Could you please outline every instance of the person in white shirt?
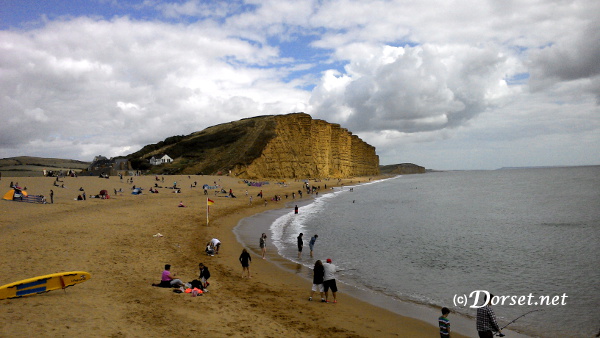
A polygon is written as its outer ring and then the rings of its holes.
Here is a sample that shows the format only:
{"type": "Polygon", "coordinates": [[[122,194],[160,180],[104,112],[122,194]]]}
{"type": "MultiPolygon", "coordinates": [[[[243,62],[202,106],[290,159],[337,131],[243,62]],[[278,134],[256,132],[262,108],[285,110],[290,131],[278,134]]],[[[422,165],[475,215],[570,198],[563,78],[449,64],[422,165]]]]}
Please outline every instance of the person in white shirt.
{"type": "Polygon", "coordinates": [[[324,265],[324,283],[323,281],[324,286],[325,298],[326,302],[329,302],[328,298],[329,296],[329,289],[331,289],[333,298],[333,303],[337,303],[336,294],[338,290],[337,289],[335,277],[336,266],[332,262],[332,261],[329,257],[324,265]]]}

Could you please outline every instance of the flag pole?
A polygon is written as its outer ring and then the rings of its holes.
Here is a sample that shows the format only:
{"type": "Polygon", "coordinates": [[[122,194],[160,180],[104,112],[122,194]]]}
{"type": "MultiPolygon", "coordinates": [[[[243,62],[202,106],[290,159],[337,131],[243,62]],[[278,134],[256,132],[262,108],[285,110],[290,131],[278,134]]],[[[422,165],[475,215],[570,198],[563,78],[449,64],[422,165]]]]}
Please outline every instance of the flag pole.
{"type": "Polygon", "coordinates": [[[207,208],[206,212],[207,216],[207,220],[206,224],[208,227],[209,221],[209,206],[215,203],[213,202],[215,201],[213,201],[207,197],[207,208]]]}

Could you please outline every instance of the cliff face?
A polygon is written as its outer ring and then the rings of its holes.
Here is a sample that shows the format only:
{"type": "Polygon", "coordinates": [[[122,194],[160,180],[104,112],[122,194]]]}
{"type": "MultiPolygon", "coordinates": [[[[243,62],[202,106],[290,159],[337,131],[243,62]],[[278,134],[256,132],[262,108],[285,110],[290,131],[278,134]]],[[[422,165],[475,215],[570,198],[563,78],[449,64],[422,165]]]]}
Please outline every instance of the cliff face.
{"type": "Polygon", "coordinates": [[[332,124],[325,121],[312,119],[310,115],[302,113],[295,113],[286,115],[262,116],[241,120],[214,126],[187,136],[174,136],[156,144],[146,146],[139,151],[127,157],[142,162],[157,154],[166,154],[175,159],[173,163],[157,166],[151,169],[151,173],[196,174],[225,174],[229,172],[241,178],[341,178],[357,176],[370,176],[379,174],[379,160],[374,147],[369,145],[338,124],[332,124]]]}
{"type": "Polygon", "coordinates": [[[235,172],[247,177],[291,177],[295,178],[314,177],[344,177],[377,175],[379,171],[379,160],[374,147],[369,145],[338,124],[332,124],[322,120],[313,120],[310,115],[302,113],[274,116],[275,124],[275,137],[271,139],[264,148],[261,155],[250,164],[246,166],[236,166],[235,172]]]}

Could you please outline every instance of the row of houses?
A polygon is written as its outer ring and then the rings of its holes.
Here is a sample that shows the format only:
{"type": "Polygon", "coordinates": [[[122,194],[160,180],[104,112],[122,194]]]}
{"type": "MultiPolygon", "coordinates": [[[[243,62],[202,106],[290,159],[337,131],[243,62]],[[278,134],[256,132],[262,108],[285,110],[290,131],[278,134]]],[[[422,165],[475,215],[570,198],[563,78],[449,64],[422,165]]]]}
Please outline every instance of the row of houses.
{"type": "MultiPolygon", "coordinates": [[[[109,158],[99,155],[94,157],[93,161],[88,168],[88,174],[92,176],[99,176],[125,174],[131,175],[133,173],[133,169],[128,159],[120,158],[109,158]]],[[[159,165],[173,162],[172,158],[165,154],[154,156],[152,156],[149,161],[151,165],[159,165]]]]}

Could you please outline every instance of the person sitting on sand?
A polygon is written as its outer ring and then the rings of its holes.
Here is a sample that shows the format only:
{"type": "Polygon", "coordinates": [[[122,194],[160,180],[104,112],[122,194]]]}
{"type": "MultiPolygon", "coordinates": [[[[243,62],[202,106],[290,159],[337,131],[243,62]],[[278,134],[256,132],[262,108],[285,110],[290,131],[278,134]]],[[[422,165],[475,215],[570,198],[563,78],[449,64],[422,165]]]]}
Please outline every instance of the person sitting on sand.
{"type": "Polygon", "coordinates": [[[178,206],[179,207],[185,207],[185,206],[182,202],[181,200],[178,206]]]}
{"type": "Polygon", "coordinates": [[[210,256],[214,256],[214,250],[210,244],[211,243],[208,243],[205,250],[206,254],[210,256]]]}
{"type": "Polygon", "coordinates": [[[184,286],[184,283],[179,279],[175,279],[173,274],[171,274],[170,270],[171,266],[170,264],[166,264],[162,273],[161,278],[161,282],[158,284],[153,284],[153,286],[166,287],[179,287],[184,286]]]}

